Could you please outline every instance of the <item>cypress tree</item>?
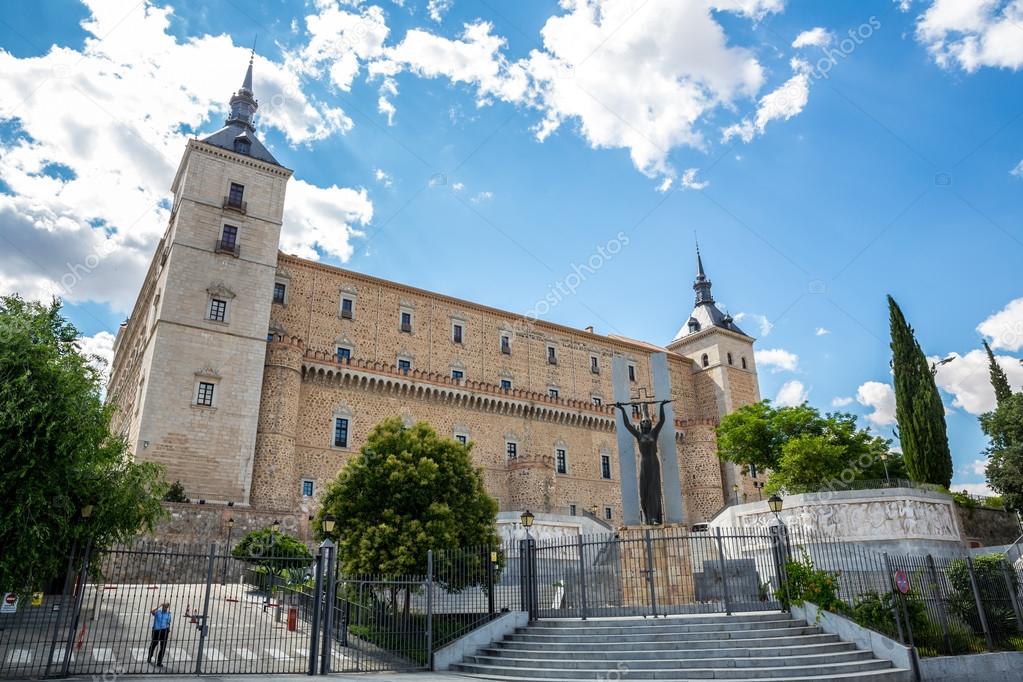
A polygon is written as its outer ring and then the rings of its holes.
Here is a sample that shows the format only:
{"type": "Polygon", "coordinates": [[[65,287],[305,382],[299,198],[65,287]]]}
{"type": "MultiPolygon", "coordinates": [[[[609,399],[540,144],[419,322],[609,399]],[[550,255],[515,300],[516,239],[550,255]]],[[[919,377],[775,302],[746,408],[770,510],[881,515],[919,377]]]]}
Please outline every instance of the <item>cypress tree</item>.
{"type": "Polygon", "coordinates": [[[895,300],[889,295],[892,361],[896,399],[896,415],[905,464],[909,477],[916,482],[936,484],[948,488],[951,482],[953,467],[947,436],[943,405],[936,386],[933,373],[921,348],[895,300]]]}
{"type": "Polygon", "coordinates": [[[983,340],[983,345],[987,354],[989,361],[990,380],[995,392],[997,404],[1000,405],[1013,394],[1005,373],[998,363],[992,350],[987,342],[983,340]]]}

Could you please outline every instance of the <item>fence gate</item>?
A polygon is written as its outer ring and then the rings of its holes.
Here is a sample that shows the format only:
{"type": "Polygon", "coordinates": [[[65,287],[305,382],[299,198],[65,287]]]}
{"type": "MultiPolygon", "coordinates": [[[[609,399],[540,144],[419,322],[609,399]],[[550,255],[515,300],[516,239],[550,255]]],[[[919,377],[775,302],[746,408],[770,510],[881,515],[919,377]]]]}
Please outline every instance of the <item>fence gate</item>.
{"type": "Polygon", "coordinates": [[[668,528],[655,530],[623,530],[616,534],[521,542],[517,550],[524,606],[534,618],[587,617],[631,615],[653,616],[675,614],[775,610],[781,606],[773,597],[779,584],[779,537],[765,529],[694,532],[668,528]]]}

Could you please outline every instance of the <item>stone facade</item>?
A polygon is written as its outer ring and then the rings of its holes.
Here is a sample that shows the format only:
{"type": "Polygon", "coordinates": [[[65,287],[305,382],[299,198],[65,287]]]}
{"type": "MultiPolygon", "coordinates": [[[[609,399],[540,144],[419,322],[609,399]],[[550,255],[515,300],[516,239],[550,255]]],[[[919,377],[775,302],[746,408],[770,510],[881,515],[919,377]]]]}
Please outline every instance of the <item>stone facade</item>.
{"type": "MultiPolygon", "coordinates": [[[[222,146],[235,121],[205,140],[190,140],[175,179],[173,212],[132,314],[118,334],[108,396],[118,407],[116,426],[128,438],[137,457],[164,464],[170,480],[181,480],[191,498],[293,514],[301,520],[314,511],[319,497],[379,421],[392,416],[428,422],[441,434],[466,440],[500,509],[572,515],[588,512],[614,525],[622,518],[611,386],[611,358],[622,355],[631,366],[633,395],[652,395],[650,355],[666,352],[674,402],[679,471],[663,474],[680,476],[687,524],[705,522],[731,498],[736,484],[745,496],[757,494],[748,475],[717,460],[713,430],[723,414],[760,398],[751,339],[726,318],[661,346],[540,321],[278,252],[286,184],[291,174],[264,151],[260,159],[222,146]],[[245,188],[243,202],[228,201],[234,186],[245,188]],[[237,242],[225,246],[228,225],[237,228],[237,242]],[[227,308],[218,320],[211,307],[215,298],[227,308]]],[[[719,317],[700,263],[696,314],[719,317]]]]}

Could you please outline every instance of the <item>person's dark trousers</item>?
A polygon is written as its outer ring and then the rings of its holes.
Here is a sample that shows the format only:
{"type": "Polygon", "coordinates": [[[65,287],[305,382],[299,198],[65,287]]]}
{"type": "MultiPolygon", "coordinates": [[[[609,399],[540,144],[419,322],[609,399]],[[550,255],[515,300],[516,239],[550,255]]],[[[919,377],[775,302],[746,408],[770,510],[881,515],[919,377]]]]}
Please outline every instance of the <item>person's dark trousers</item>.
{"type": "Polygon", "coordinates": [[[157,661],[157,665],[162,666],[168,639],[169,629],[153,629],[151,644],[149,649],[148,660],[152,663],[152,657],[155,650],[159,644],[159,651],[157,661]]]}

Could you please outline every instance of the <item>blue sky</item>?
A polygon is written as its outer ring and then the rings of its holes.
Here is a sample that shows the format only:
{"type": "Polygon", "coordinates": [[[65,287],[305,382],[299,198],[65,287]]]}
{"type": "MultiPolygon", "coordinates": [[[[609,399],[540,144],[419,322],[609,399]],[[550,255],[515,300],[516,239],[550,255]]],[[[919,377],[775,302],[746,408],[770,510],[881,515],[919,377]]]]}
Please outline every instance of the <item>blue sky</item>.
{"type": "Polygon", "coordinates": [[[93,352],[109,354],[110,334],[127,314],[166,219],[166,194],[187,135],[218,128],[256,39],[260,134],[283,164],[295,170],[285,218],[285,249],[356,270],[524,313],[620,232],[630,243],[544,315],[553,321],[667,344],[693,307],[694,238],[698,236],[716,297],[757,340],[762,395],[853,412],[882,434],[892,434],[886,293],[897,297],[929,356],[959,355],[939,371],[959,482],[981,491],[983,437],[975,417],[993,403],[979,341],[992,341],[1015,386],[1023,385],[1023,301],[1017,267],[1023,252],[1023,1],[786,2],[782,0],[606,1],[503,3],[474,0],[243,3],[43,2],[0,7],[0,272],[0,289],[36,296],[59,293],[93,352]]]}

